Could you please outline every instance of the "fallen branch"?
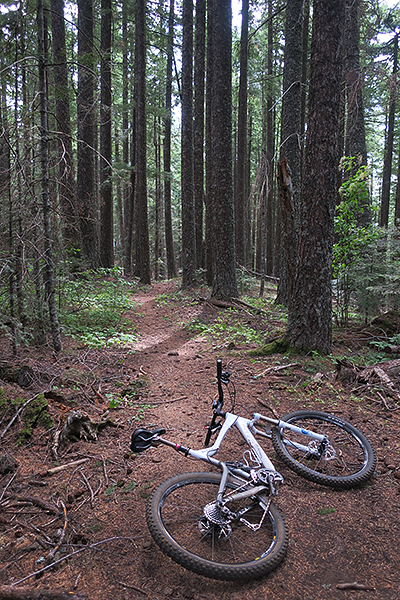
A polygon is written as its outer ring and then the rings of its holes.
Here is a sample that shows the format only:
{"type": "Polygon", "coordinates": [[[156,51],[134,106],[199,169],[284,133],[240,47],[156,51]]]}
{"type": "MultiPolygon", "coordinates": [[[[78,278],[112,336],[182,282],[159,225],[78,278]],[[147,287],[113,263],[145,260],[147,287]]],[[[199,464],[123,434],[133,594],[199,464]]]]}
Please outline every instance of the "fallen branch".
{"type": "Polygon", "coordinates": [[[270,410],[270,412],[274,415],[275,419],[279,420],[279,416],[276,413],[274,409],[265,402],[259,398],[257,398],[258,401],[261,405],[270,410]]]}
{"type": "Polygon", "coordinates": [[[13,588],[23,582],[27,580],[51,569],[55,566],[68,559],[79,554],[84,551],[89,549],[93,549],[105,543],[110,542],[115,540],[119,540],[123,539],[132,541],[135,538],[128,537],[124,537],[117,536],[110,538],[82,547],[75,551],[69,554],[64,556],[39,570],[31,573],[30,574],[15,582],[7,587],[13,588]]]}
{"type": "Polygon", "coordinates": [[[11,495],[6,494],[6,498],[9,498],[17,500],[19,502],[29,503],[35,505],[44,510],[52,514],[58,515],[60,511],[55,505],[49,503],[38,497],[34,496],[28,496],[16,494],[9,494],[11,495]]]}
{"type": "Polygon", "coordinates": [[[0,600],[78,600],[84,600],[85,596],[81,595],[77,595],[70,592],[65,592],[61,590],[35,589],[27,588],[27,587],[16,589],[11,586],[0,586],[0,600]]]}
{"type": "Polygon", "coordinates": [[[360,584],[356,582],[352,582],[354,583],[346,583],[338,584],[335,588],[342,590],[355,590],[374,591],[375,587],[368,585],[360,584]]]}
{"type": "Polygon", "coordinates": [[[83,458],[73,462],[48,469],[46,471],[39,473],[40,478],[41,477],[45,477],[53,475],[62,471],[68,468],[79,465],[86,462],[91,459],[87,458],[83,458]]]}
{"type": "Polygon", "coordinates": [[[2,439],[8,430],[19,416],[26,406],[40,395],[40,393],[38,393],[26,401],[17,411],[13,417],[9,422],[4,430],[0,435],[0,439],[2,439]]]}
{"type": "Polygon", "coordinates": [[[289,368],[297,365],[299,363],[293,363],[289,364],[278,366],[269,367],[262,372],[255,375],[254,374],[254,379],[257,379],[261,377],[264,377],[267,373],[272,372],[278,372],[287,368],[289,368]]]}

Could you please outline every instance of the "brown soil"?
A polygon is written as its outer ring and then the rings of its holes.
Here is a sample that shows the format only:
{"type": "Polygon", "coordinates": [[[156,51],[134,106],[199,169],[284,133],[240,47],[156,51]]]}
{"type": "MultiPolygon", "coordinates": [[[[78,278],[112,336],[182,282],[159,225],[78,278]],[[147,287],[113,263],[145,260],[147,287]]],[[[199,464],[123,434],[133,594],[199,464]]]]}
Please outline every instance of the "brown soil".
{"type": "Polygon", "coordinates": [[[8,419],[0,423],[0,454],[10,453],[18,462],[18,470],[5,474],[0,480],[0,586],[16,583],[20,586],[70,591],[92,600],[159,598],[223,600],[228,599],[331,600],[359,597],[394,600],[399,597],[400,437],[399,412],[365,396],[357,397],[335,380],[333,371],[326,373],[327,362],[320,361],[323,377],[315,376],[319,359],[296,359],[297,366],[254,379],[254,375],[283,360],[282,355],[253,360],[248,355],[249,346],[236,347],[228,341],[217,349],[206,339],[189,332],[183,325],[197,317],[212,321],[218,314],[218,309],[198,302],[161,304],[154,299],[158,294],[172,292],[176,283],[157,283],[136,295],[137,309],[130,315],[141,335],[132,353],[125,349],[89,350],[65,341],[61,356],[54,357],[48,348],[35,356],[29,351],[18,360],[32,366],[36,378],[29,391],[1,382],[5,396],[28,398],[43,390],[54,390],[47,399],[53,422],[59,428],[75,402],[94,420],[104,419],[110,397],[119,397],[124,389],[132,394],[106,414],[115,421],[100,430],[97,442],[71,441],[59,453],[59,465],[85,458],[90,460],[46,477],[40,474],[55,465],[51,452],[54,432],[37,427],[28,446],[16,445],[23,423],[18,421],[4,433],[8,419]],[[135,428],[165,426],[167,438],[194,447],[203,447],[205,425],[209,421],[211,401],[216,392],[215,367],[217,357],[232,361],[238,405],[250,412],[263,410],[260,399],[282,415],[304,407],[330,411],[355,424],[372,441],[378,460],[376,475],[361,489],[337,492],[303,480],[280,463],[268,443],[267,451],[286,481],[276,501],[291,535],[287,558],[275,571],[263,579],[244,583],[229,583],[205,579],[186,570],[167,558],[152,541],[145,522],[145,504],[151,490],[172,474],[207,469],[167,448],[152,449],[135,457],[129,450],[130,437],[135,428]],[[356,583],[366,586],[364,590],[340,589],[337,584],[356,583]],[[82,551],[40,573],[34,573],[78,550],[82,551]]]}

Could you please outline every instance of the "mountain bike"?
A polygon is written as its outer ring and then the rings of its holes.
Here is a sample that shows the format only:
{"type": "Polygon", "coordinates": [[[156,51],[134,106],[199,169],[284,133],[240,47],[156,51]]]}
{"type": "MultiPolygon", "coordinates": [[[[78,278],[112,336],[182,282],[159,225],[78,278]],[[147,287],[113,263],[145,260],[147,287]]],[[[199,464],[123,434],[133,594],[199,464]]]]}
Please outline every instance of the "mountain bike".
{"type": "Polygon", "coordinates": [[[367,438],[352,425],[334,415],[307,410],[294,412],[277,419],[257,413],[248,418],[235,414],[233,399],[231,412],[224,411],[224,386],[229,387],[231,373],[229,367],[223,370],[220,358],[217,362],[218,396],[214,399],[212,420],[207,428],[204,448],[196,450],[164,438],[165,430],[160,428],[152,431],[138,429],[132,434],[131,449],[135,454],[163,444],[186,456],[217,468],[218,472],[193,472],[177,475],[162,483],[152,494],[147,504],[146,519],[151,535],[160,548],[173,560],[189,570],[207,577],[225,580],[238,580],[262,577],[277,567],[285,556],[288,544],[288,535],[284,521],[273,501],[283,480],[256,438],[270,438],[278,458],[299,475],[315,483],[339,489],[348,489],[365,483],[373,474],[376,462],[373,450],[367,438]],[[247,444],[245,452],[239,460],[219,461],[216,456],[226,435],[232,428],[236,428],[247,444]],[[209,445],[213,435],[216,441],[209,445]]]}

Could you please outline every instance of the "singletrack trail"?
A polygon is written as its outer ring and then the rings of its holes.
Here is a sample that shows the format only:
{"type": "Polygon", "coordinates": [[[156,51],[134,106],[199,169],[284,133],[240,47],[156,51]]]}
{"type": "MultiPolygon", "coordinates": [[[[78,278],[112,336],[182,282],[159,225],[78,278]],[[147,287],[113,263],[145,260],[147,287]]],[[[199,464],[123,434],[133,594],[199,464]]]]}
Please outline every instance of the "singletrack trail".
{"type": "MultiPolygon", "coordinates": [[[[79,547],[83,551],[24,583],[32,588],[73,591],[89,600],[124,600],[173,598],[179,600],[346,600],[367,592],[369,600],[397,600],[399,596],[398,542],[400,535],[400,421],[397,411],[389,413],[362,396],[356,397],[331,375],[316,383],[305,359],[296,356],[296,367],[275,373],[270,369],[288,358],[278,355],[253,359],[246,344],[236,347],[228,338],[216,341],[197,334],[193,322],[211,323],[221,315],[216,308],[194,295],[180,293],[177,282],[160,282],[139,290],[133,297],[135,308],[126,315],[137,331],[137,341],[129,347],[89,348],[65,338],[63,351],[56,358],[50,348],[28,349],[22,359],[29,361],[39,375],[28,395],[33,396],[51,388],[45,399],[55,427],[51,430],[39,429],[27,446],[18,444],[19,425],[9,429],[0,443],[0,453],[12,453],[19,465],[18,473],[4,475],[0,480],[0,586],[15,582],[49,564],[49,551],[57,545],[65,526],[64,539],[53,558],[60,559],[79,547]],[[279,461],[268,439],[263,446],[285,481],[275,502],[289,530],[289,548],[285,561],[262,580],[233,583],[211,580],[187,571],[166,557],[152,540],[145,521],[146,502],[153,489],[172,476],[190,471],[207,470],[207,466],[161,446],[133,456],[129,448],[132,432],[137,428],[165,427],[167,439],[195,448],[204,447],[205,427],[210,421],[212,401],[216,391],[216,358],[232,363],[237,411],[242,415],[266,411],[268,405],[281,416],[299,409],[332,411],[365,432],[379,458],[376,474],[363,488],[335,491],[304,480],[279,461]],[[77,407],[95,420],[105,423],[96,440],[70,441],[58,454],[61,465],[84,459],[84,463],[44,478],[37,475],[56,464],[51,456],[54,431],[61,428],[69,411],[77,407]],[[50,516],[45,507],[60,506],[63,501],[66,510],[50,516]],[[356,582],[363,590],[339,587],[356,582]]],[[[234,437],[227,439],[227,452],[240,459],[247,448],[234,437]]],[[[0,383],[7,397],[18,397],[22,390],[0,383]]],[[[10,346],[6,339],[0,350],[10,346]]],[[[232,399],[226,395],[228,409],[232,399]]]]}

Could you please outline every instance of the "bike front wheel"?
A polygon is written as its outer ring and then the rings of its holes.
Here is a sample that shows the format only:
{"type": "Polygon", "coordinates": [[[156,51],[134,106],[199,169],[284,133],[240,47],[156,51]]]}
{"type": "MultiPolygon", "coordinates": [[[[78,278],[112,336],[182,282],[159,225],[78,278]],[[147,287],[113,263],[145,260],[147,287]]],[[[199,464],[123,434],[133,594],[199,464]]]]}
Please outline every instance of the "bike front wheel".
{"type": "Polygon", "coordinates": [[[311,439],[304,433],[296,432],[277,426],[272,429],[272,441],[276,452],[281,460],[294,471],[304,478],[317,483],[339,489],[346,489],[358,486],[368,480],[372,475],[375,469],[376,461],[373,450],[367,438],[352,425],[337,417],[326,413],[307,411],[298,411],[285,416],[280,420],[305,430],[309,430],[319,434],[326,435],[327,443],[320,444],[317,440],[307,441],[311,439]]]}
{"type": "MultiPolygon", "coordinates": [[[[226,580],[236,580],[262,577],[275,568],[283,559],[286,553],[288,541],[285,524],[276,507],[271,503],[267,509],[262,499],[257,497],[247,498],[229,503],[229,510],[239,516],[235,519],[225,517],[214,504],[218,493],[221,475],[217,473],[186,473],[170,479],[157,488],[149,500],[146,514],[148,526],[152,536],[161,549],[173,560],[191,571],[210,578],[226,580]]],[[[228,481],[227,493],[236,488],[238,484],[228,481]]]]}

